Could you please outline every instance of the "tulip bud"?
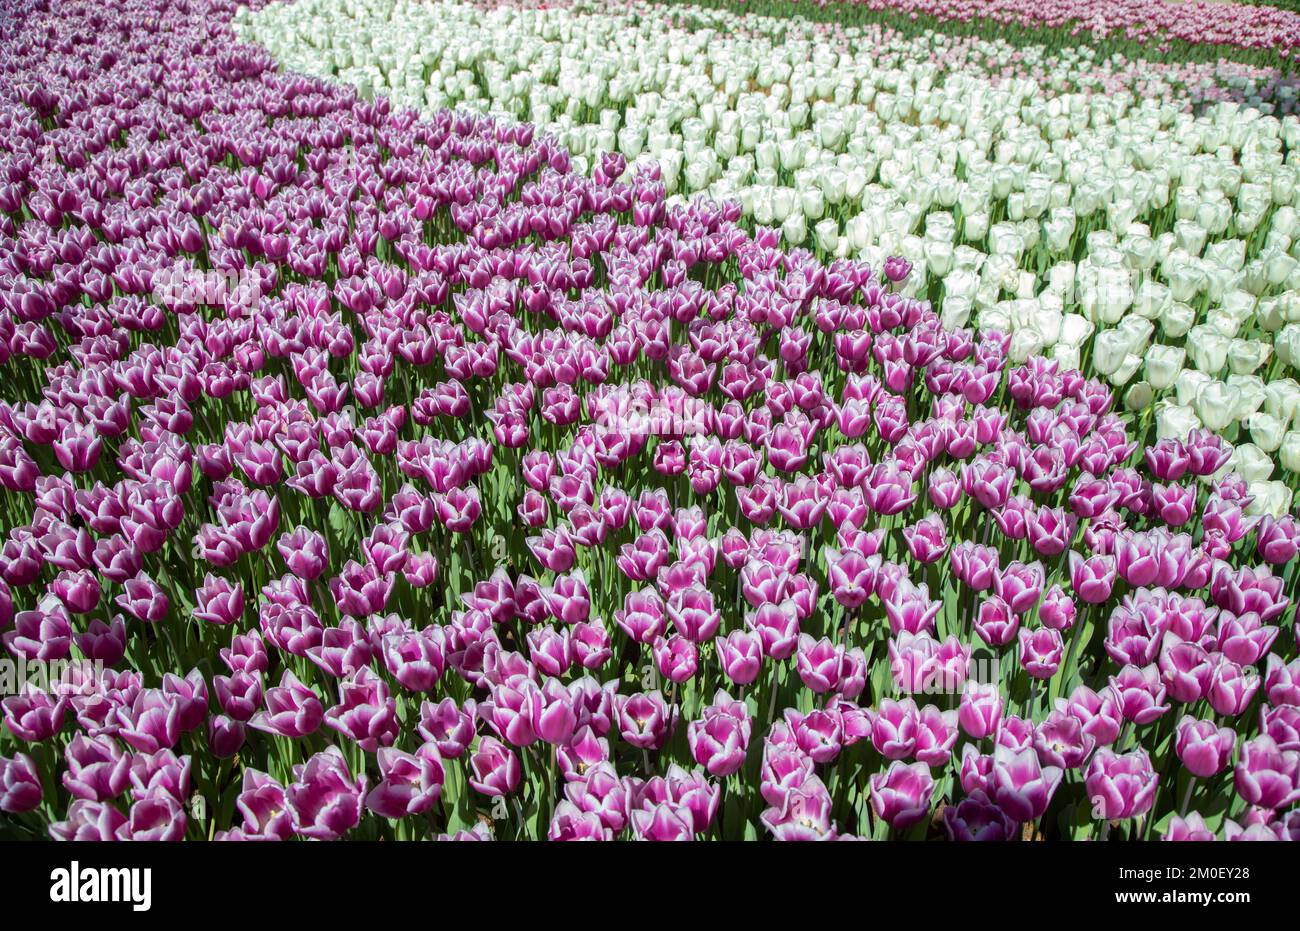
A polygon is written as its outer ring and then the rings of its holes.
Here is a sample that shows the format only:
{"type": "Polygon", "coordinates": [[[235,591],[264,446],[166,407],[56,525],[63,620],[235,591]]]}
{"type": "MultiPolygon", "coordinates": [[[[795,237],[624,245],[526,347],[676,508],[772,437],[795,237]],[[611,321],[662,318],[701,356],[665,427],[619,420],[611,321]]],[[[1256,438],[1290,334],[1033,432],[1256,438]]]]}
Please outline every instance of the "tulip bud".
{"type": "Polygon", "coordinates": [[[1151,347],[1146,354],[1144,368],[1146,379],[1154,390],[1161,391],[1170,388],[1182,370],[1186,351],[1180,347],[1173,347],[1160,344],[1151,347]]]}

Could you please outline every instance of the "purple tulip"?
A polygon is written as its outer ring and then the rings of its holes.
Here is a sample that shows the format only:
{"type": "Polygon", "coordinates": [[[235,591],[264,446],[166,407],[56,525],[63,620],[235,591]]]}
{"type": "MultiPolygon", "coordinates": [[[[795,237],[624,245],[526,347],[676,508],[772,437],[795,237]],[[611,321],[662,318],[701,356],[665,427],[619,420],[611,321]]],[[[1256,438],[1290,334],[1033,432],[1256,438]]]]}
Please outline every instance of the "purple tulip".
{"type": "Polygon", "coordinates": [[[994,842],[1011,840],[1015,835],[1016,824],[981,790],[976,790],[956,805],[946,806],[943,812],[945,829],[951,841],[976,842],[994,842]]]}
{"type": "Polygon", "coordinates": [[[292,836],[294,829],[293,816],[289,807],[287,793],[283,786],[267,774],[251,768],[245,768],[242,779],[241,790],[236,799],[236,808],[243,818],[242,836],[251,839],[263,839],[284,840],[292,836]]]}
{"type": "Polygon", "coordinates": [[[1000,745],[995,749],[990,781],[994,801],[1012,820],[1023,823],[1037,820],[1041,817],[1050,803],[1061,781],[1062,769],[1055,766],[1042,766],[1035,751],[1031,747],[1016,751],[1000,745]]]}
{"type": "Polygon", "coordinates": [[[973,626],[976,632],[985,643],[993,647],[999,647],[1008,644],[1015,637],[1019,623],[1019,617],[1001,597],[995,595],[981,601],[973,626]]]}
{"type": "Polygon", "coordinates": [[[40,806],[43,798],[43,789],[40,777],[35,763],[29,755],[19,753],[10,758],[0,757],[0,810],[13,815],[34,810],[40,806]]]}
{"type": "Polygon", "coordinates": [[[94,802],[83,799],[74,799],[69,806],[66,815],[66,820],[49,824],[49,834],[54,840],[71,841],[108,841],[121,839],[121,832],[126,823],[126,817],[115,807],[107,803],[94,802]]]}
{"type": "Polygon", "coordinates": [[[1109,690],[1124,719],[1139,725],[1149,724],[1168,711],[1170,706],[1163,704],[1166,693],[1165,686],[1161,683],[1158,669],[1153,665],[1140,668],[1132,665],[1127,665],[1121,669],[1118,675],[1110,678],[1109,690]]]}
{"type": "Polygon", "coordinates": [[[853,671],[857,666],[866,665],[860,647],[846,651],[842,645],[833,644],[827,637],[817,642],[810,635],[800,634],[799,647],[796,659],[796,669],[802,682],[815,693],[838,691],[847,698],[851,698],[861,691],[861,685],[857,684],[853,671]]]}
{"type": "Polygon", "coordinates": [[[895,685],[904,693],[954,692],[960,689],[966,681],[971,650],[951,635],[942,644],[926,633],[913,634],[904,630],[890,640],[888,645],[891,674],[895,685]]]}
{"type": "Polygon", "coordinates": [[[1108,745],[1114,742],[1119,735],[1123,722],[1120,702],[1115,692],[1108,688],[1099,693],[1095,692],[1084,685],[1079,685],[1071,695],[1066,709],[1069,714],[1079,720],[1087,734],[1093,737],[1099,745],[1108,745]]]}
{"type": "Polygon", "coordinates": [[[705,708],[701,718],[690,722],[688,729],[688,744],[695,760],[713,776],[724,777],[736,771],[744,762],[750,736],[751,722],[743,703],[735,702],[724,691],[715,695],[714,704],[705,708]]]}
{"type": "Polygon", "coordinates": [[[1126,754],[1117,754],[1109,748],[1102,748],[1093,756],[1085,775],[1085,788],[1095,816],[1108,820],[1126,819],[1141,816],[1151,809],[1157,789],[1158,777],[1145,750],[1140,749],[1126,754]]]}
{"type": "Polygon", "coordinates": [[[620,734],[624,740],[633,746],[645,749],[659,749],[669,737],[676,722],[675,709],[671,709],[657,690],[649,693],[639,693],[628,696],[615,695],[615,707],[620,734]]]}
{"type": "MultiPolygon", "coordinates": [[[[14,376],[0,410],[0,478],[13,519],[0,536],[0,641],[18,664],[73,663],[49,682],[19,684],[3,702],[6,730],[33,753],[0,761],[0,808],[44,812],[48,779],[73,798],[64,813],[24,817],[62,839],[178,839],[187,834],[192,775],[207,787],[218,759],[239,757],[244,774],[227,840],[341,837],[366,818],[379,833],[424,831],[444,786],[466,783],[441,761],[469,754],[469,786],[493,798],[521,791],[536,765],[559,769],[545,833],[553,839],[692,839],[712,834],[724,787],[744,782],[754,723],[778,678],[790,708],[769,708],[758,768],[762,826],[778,840],[846,838],[844,776],[822,783],[818,769],[863,752],[890,762],[868,785],[875,813],[899,830],[926,823],[934,800],[953,839],[1006,838],[1047,812],[1065,769],[1084,769],[1109,818],[1151,811],[1155,780],[1146,752],[1173,749],[1194,777],[1217,780],[1242,736],[1235,784],[1247,808],[1223,826],[1229,840],[1293,837],[1300,692],[1290,568],[1300,551],[1300,519],[1257,500],[1226,439],[1205,428],[1151,442],[1108,380],[1038,353],[1024,335],[945,319],[902,256],[819,256],[745,220],[739,200],[677,197],[671,165],[568,150],[531,124],[462,110],[416,114],[393,95],[367,94],[287,70],[268,51],[237,41],[229,3],[136,1],[128,9],[17,0],[3,66],[16,89],[0,112],[9,157],[0,171],[0,366],[14,376]],[[1038,716],[1006,714],[1005,684],[975,675],[1011,643],[1030,680],[1070,676],[1074,691],[1038,716]],[[294,760],[323,724],[378,758],[379,782],[351,776],[340,748],[294,760]],[[932,797],[963,730],[957,775],[966,796],[932,797]],[[756,695],[696,700],[719,676],[756,695]],[[855,640],[884,616],[888,655],[855,640]],[[334,680],[339,701],[326,712],[317,687],[334,680]],[[1172,733],[1158,723],[1175,701],[1185,706],[1172,733]],[[171,624],[183,601],[198,627],[171,624]],[[1183,716],[1204,700],[1215,720],[1183,716]],[[250,767],[271,764],[289,787],[250,767]],[[949,695],[919,709],[913,694],[949,695]]],[[[1023,25],[1091,31],[1142,45],[1233,46],[1269,62],[1158,66],[1183,91],[1164,101],[1196,113],[1245,84],[1276,123],[1297,109],[1274,61],[1300,50],[1291,14],[1250,6],[1042,3],[1019,10],[1023,25]]],[[[998,79],[1044,84],[1050,71],[1014,55],[998,79]]],[[[1108,63],[1101,90],[1112,96],[1150,88],[1108,63]]],[[[532,823],[461,830],[461,840],[541,831],[532,823]]],[[[965,38],[936,51],[937,66],[967,67],[965,38]]],[[[1207,836],[1204,818],[1171,819],[1169,837],[1207,836]]],[[[946,0],[916,0],[918,14],[969,19],[946,0]]],[[[1263,259],[1244,270],[1251,294],[1285,286],[1260,280],[1263,259]]],[[[724,810],[727,835],[750,829],[724,810]]]]}
{"type": "Polygon", "coordinates": [[[921,822],[928,816],[935,783],[926,764],[921,762],[906,764],[895,759],[884,773],[878,773],[871,776],[869,789],[872,808],[877,817],[885,821],[895,830],[904,831],[921,822]]]}
{"type": "Polygon", "coordinates": [[[297,679],[291,671],[285,670],[281,678],[280,685],[267,690],[264,697],[266,710],[255,713],[248,721],[249,726],[268,733],[290,738],[299,738],[315,732],[324,719],[324,708],[315,693],[297,679]]]}
{"type": "Polygon", "coordinates": [[[1260,732],[1273,738],[1281,750],[1300,750],[1300,707],[1293,705],[1283,705],[1273,708],[1262,706],[1260,710],[1259,721],[1260,732]]]}
{"type": "Polygon", "coordinates": [[[972,738],[979,740],[993,735],[999,729],[1004,706],[1000,688],[997,684],[984,684],[969,681],[963,691],[958,710],[958,719],[962,729],[972,738]]]}
{"type": "Polygon", "coordinates": [[[214,715],[208,721],[208,748],[217,759],[227,759],[232,757],[242,749],[246,740],[246,723],[224,715],[214,715]]]}
{"type": "Polygon", "coordinates": [[[244,595],[242,585],[238,583],[231,584],[227,579],[209,574],[205,576],[204,584],[195,593],[196,608],[194,615],[196,619],[212,624],[225,626],[235,623],[242,616],[244,608],[244,595]]]}
{"type": "Polygon", "coordinates": [[[141,690],[129,707],[119,705],[116,709],[117,734],[135,749],[143,753],[149,753],[173,747],[180,738],[182,731],[181,721],[182,707],[181,701],[158,690],[141,690]]]}
{"type": "Polygon", "coordinates": [[[832,800],[830,794],[819,778],[810,775],[806,780],[786,793],[779,804],[767,809],[760,816],[760,820],[776,840],[784,841],[807,841],[832,839],[835,835],[832,813],[832,800]]]}
{"type": "Polygon", "coordinates": [[[944,521],[936,514],[930,514],[915,524],[902,529],[909,551],[913,558],[924,564],[934,563],[944,556],[947,549],[944,521]]]}
{"type": "Polygon", "coordinates": [[[483,737],[480,741],[477,750],[469,757],[470,771],[468,782],[475,790],[491,798],[511,794],[518,789],[522,776],[518,757],[504,744],[492,737],[483,737]]]}
{"type": "Polygon", "coordinates": [[[609,742],[606,738],[597,736],[590,725],[584,725],[570,738],[569,742],[556,748],[555,753],[557,765],[567,781],[571,781],[584,779],[587,773],[600,764],[609,762],[610,756],[609,742]]]}
{"type": "Polygon", "coordinates": [[[474,723],[477,710],[472,700],[462,709],[452,698],[446,698],[436,706],[427,701],[422,703],[420,711],[420,721],[416,729],[424,740],[433,742],[443,758],[456,758],[462,755],[475,736],[474,723]]]}
{"type": "Polygon", "coordinates": [[[1077,609],[1074,603],[1059,585],[1053,585],[1045,594],[1039,606],[1038,617],[1043,626],[1060,631],[1065,631],[1073,628],[1077,615],[1077,609]]]}
{"type": "Polygon", "coordinates": [[[1169,821],[1166,831],[1160,838],[1165,841],[1191,841],[1202,842],[1215,840],[1214,832],[1208,829],[1203,817],[1198,812],[1191,812],[1184,816],[1175,816],[1169,821]]]}
{"type": "Polygon", "coordinates": [[[1056,672],[1060,665],[1064,651],[1064,646],[1060,633],[1055,629],[1044,627],[1032,631],[1023,627],[1018,630],[1019,646],[1019,660],[1021,665],[1031,677],[1038,679],[1050,679],[1056,672]]]}
{"type": "Polygon", "coordinates": [[[367,667],[362,668],[339,684],[339,703],[325,712],[325,723],[344,736],[354,741],[365,751],[374,752],[380,747],[390,746],[396,738],[399,728],[396,713],[396,704],[386,683],[367,667]]]}
{"type": "Polygon", "coordinates": [[[1251,666],[1244,668],[1233,662],[1224,658],[1214,666],[1206,691],[1206,698],[1215,712],[1229,718],[1241,715],[1252,701],[1262,682],[1261,678],[1251,666]]]}
{"type": "Polygon", "coordinates": [[[928,705],[920,710],[917,719],[917,733],[914,751],[916,759],[933,767],[945,766],[951,755],[951,751],[959,735],[958,726],[958,714],[956,710],[943,711],[932,705],[928,705]]]}
{"type": "Polygon", "coordinates": [[[62,776],[63,785],[73,797],[96,802],[108,801],[119,795],[127,788],[132,759],[109,737],[88,738],[79,734],[69,744],[65,752],[68,767],[62,776]]]}
{"type": "Polygon", "coordinates": [[[428,742],[413,755],[391,748],[382,748],[377,752],[382,779],[366,797],[366,807],[382,817],[396,819],[425,812],[435,804],[440,796],[445,777],[441,758],[435,746],[428,742]]]}
{"type": "Polygon", "coordinates": [[[328,544],[323,536],[301,526],[279,537],[276,546],[287,567],[297,577],[310,581],[320,576],[328,566],[329,558],[328,544]]]}
{"type": "Polygon", "coordinates": [[[741,628],[715,640],[715,648],[719,664],[727,678],[737,685],[748,685],[756,680],[762,668],[763,652],[761,638],[757,635],[741,628]]]}
{"type": "Polygon", "coordinates": [[[137,753],[131,763],[130,778],[134,797],[141,798],[164,792],[181,802],[189,799],[192,764],[190,756],[179,757],[171,750],[163,749],[151,754],[137,753]]]}
{"type": "Polygon", "coordinates": [[[1186,714],[1179,722],[1176,734],[1175,749],[1179,758],[1187,769],[1196,777],[1207,778],[1221,772],[1228,763],[1236,743],[1236,734],[1228,727],[1216,728],[1213,721],[1197,720],[1186,714]]]}
{"type": "Polygon", "coordinates": [[[399,685],[411,692],[429,692],[441,677],[445,667],[443,630],[436,626],[417,631],[405,631],[387,635],[381,641],[381,651],[385,666],[399,685]]]}
{"type": "Polygon", "coordinates": [[[354,780],[340,750],[332,746],[312,756],[306,764],[294,767],[294,781],[286,790],[285,797],[291,817],[294,832],[300,836],[320,840],[333,840],[341,837],[359,823],[368,782],[364,774],[354,780]]]}
{"type": "Polygon", "coordinates": [[[1069,557],[1070,578],[1072,590],[1084,602],[1090,604],[1099,604],[1105,602],[1110,597],[1116,576],[1114,561],[1110,556],[1096,555],[1085,558],[1071,550],[1069,557]]]}
{"type": "Polygon", "coordinates": [[[1280,749],[1272,737],[1264,735],[1243,743],[1234,775],[1237,794],[1249,804],[1268,809],[1281,809],[1293,804],[1300,798],[1300,751],[1280,749]]]}

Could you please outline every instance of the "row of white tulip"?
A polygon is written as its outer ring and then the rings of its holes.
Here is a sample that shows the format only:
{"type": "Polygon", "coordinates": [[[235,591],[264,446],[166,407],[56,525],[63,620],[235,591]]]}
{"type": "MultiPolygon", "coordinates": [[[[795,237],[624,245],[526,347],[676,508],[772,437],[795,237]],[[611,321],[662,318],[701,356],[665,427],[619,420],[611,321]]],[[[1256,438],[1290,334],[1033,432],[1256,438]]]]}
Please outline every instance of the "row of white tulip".
{"type": "Polygon", "coordinates": [[[603,150],[656,161],[675,195],[736,199],[754,223],[779,226],[787,243],[874,261],[899,253],[915,263],[908,287],[936,300],[948,325],[996,326],[1012,333],[1015,358],[1043,351],[1069,365],[1086,364],[1113,383],[1133,410],[1153,410],[1160,434],[1177,435],[1203,425],[1238,440],[1238,470],[1260,483],[1273,475],[1275,458],[1288,472],[1300,472],[1300,384],[1284,374],[1300,364],[1300,120],[1267,112],[1296,99],[1296,84],[1230,64],[1166,66],[1099,61],[1087,46],[1053,50],[932,34],[911,38],[872,31],[682,7],[603,4],[550,9],[494,8],[425,0],[300,0],[236,17],[242,35],[267,47],[286,68],[339,79],[417,108],[461,107],[528,120],[557,136],[585,167],[603,150]]]}

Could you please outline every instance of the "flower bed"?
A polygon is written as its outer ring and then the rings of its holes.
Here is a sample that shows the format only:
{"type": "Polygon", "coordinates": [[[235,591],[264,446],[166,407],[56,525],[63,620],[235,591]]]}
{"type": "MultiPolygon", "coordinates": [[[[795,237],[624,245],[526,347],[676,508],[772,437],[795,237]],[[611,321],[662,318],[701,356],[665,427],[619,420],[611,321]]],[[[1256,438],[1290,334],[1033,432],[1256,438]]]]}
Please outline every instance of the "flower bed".
{"type": "MultiPolygon", "coordinates": [[[[1069,316],[1107,325],[1093,343],[1024,339],[1020,310],[972,297],[970,327],[953,284],[907,237],[811,251],[738,199],[670,196],[691,166],[562,143],[548,128],[464,109],[420,115],[380,94],[277,68],[273,54],[235,38],[226,1],[6,2],[0,37],[14,52],[0,122],[13,150],[0,157],[1,472],[7,533],[0,549],[0,629],[22,682],[2,701],[0,834],[84,839],[587,838],[1278,838],[1300,834],[1300,676],[1293,601],[1300,528],[1263,445],[1237,445],[1171,406],[1146,416],[1108,362],[1152,315],[1072,302],[1069,316]]],[[[1149,110],[1199,169],[1195,211],[1166,222],[1181,253],[1197,243],[1245,276],[1284,247],[1276,193],[1296,124],[1221,106],[1195,118],[1176,99],[1149,110]],[[1270,176],[1263,240],[1241,241],[1244,187],[1270,176]],[[1216,227],[1229,175],[1224,147],[1243,162],[1228,227],[1216,227]]],[[[1022,227],[996,169],[1022,163],[993,141],[961,158],[958,182],[989,166],[987,204],[988,244],[1022,227]]],[[[1164,231],[1137,232],[1106,209],[1107,226],[1065,236],[1102,270],[1104,247],[1142,258],[1164,231]]],[[[1116,132],[1070,162],[1120,178],[1116,132]]],[[[1214,328],[1249,280],[1228,275],[1233,287],[1193,308],[1214,328]]],[[[874,126],[912,125],[897,99],[887,113],[880,90],[861,113],[874,126]]],[[[1261,379],[1259,411],[1294,414],[1292,395],[1261,379]]],[[[777,142],[778,183],[803,198],[810,192],[777,142]]],[[[1125,107],[1087,103],[1085,128],[1124,118],[1125,107]]],[[[284,12],[264,10],[239,19],[255,35],[284,12]]],[[[294,68],[293,34],[283,32],[273,51],[294,68]]],[[[1288,274],[1253,296],[1281,301],[1288,274]]],[[[885,213],[891,226],[910,215],[902,196],[885,213]]],[[[1271,332],[1261,311],[1241,333],[1271,332]]],[[[1216,351],[1202,330],[1188,354],[1216,351]]]]}
{"type": "MultiPolygon", "coordinates": [[[[908,41],[899,34],[674,6],[531,8],[379,0],[363,3],[309,0],[265,9],[239,27],[296,70],[333,77],[431,111],[450,106],[532,121],[560,138],[583,171],[607,151],[658,164],[670,195],[740,201],[747,223],[780,227],[784,245],[812,247],[823,260],[852,256],[877,266],[893,253],[914,263],[906,293],[930,298],[950,328],[973,323],[1012,334],[1012,362],[1041,352],[1071,368],[1086,364],[1118,390],[1127,409],[1153,412],[1162,438],[1205,426],[1242,441],[1235,466],[1253,483],[1275,479],[1274,454],[1292,488],[1300,461],[1300,433],[1292,429],[1298,388],[1292,376],[1300,347],[1294,165],[1288,155],[1300,131],[1293,115],[1297,83],[1265,68],[1099,60],[1089,48],[1014,48],[1004,42],[957,40],[933,32],[908,41]]],[[[1278,485],[1259,491],[1260,508],[1285,511],[1288,492],[1278,485]]]]}

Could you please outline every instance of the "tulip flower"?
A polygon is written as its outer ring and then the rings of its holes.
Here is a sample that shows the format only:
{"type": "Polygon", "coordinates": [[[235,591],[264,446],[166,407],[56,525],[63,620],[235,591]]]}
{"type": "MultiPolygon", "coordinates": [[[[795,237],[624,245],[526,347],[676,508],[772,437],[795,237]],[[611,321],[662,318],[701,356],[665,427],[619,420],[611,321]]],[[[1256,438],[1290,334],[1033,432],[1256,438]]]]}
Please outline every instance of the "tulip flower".
{"type": "Polygon", "coordinates": [[[1110,820],[1128,819],[1145,814],[1152,806],[1158,783],[1158,777],[1145,750],[1139,750],[1124,754],[1118,754],[1108,748],[1103,748],[1094,755],[1085,775],[1085,785],[1095,816],[1110,820]]]}
{"type": "Polygon", "coordinates": [[[1263,735],[1243,743],[1234,775],[1237,793],[1249,804],[1271,809],[1285,808],[1300,797],[1300,752],[1281,750],[1271,736],[1263,735]]]}
{"type": "Polygon", "coordinates": [[[1019,822],[1035,821],[1042,816],[1060,784],[1063,771],[1057,766],[1040,766],[1036,752],[1029,748],[1017,752],[1000,745],[995,751],[990,780],[994,801],[1012,819],[1019,822]]]}
{"type": "Polygon", "coordinates": [[[17,754],[11,758],[0,758],[0,811],[13,814],[31,811],[40,805],[43,795],[42,784],[34,761],[26,754],[17,754]]]}
{"type": "Polygon", "coordinates": [[[1190,716],[1183,716],[1178,725],[1175,749],[1180,759],[1189,772],[1200,778],[1208,778],[1223,770],[1229,760],[1236,743],[1236,734],[1228,727],[1215,728],[1213,721],[1196,720],[1190,716]]]}
{"type": "Polygon", "coordinates": [[[885,772],[874,775],[870,778],[870,795],[872,807],[876,815],[896,830],[906,830],[921,821],[928,815],[934,783],[925,764],[920,762],[908,764],[895,760],[885,772]]]}

